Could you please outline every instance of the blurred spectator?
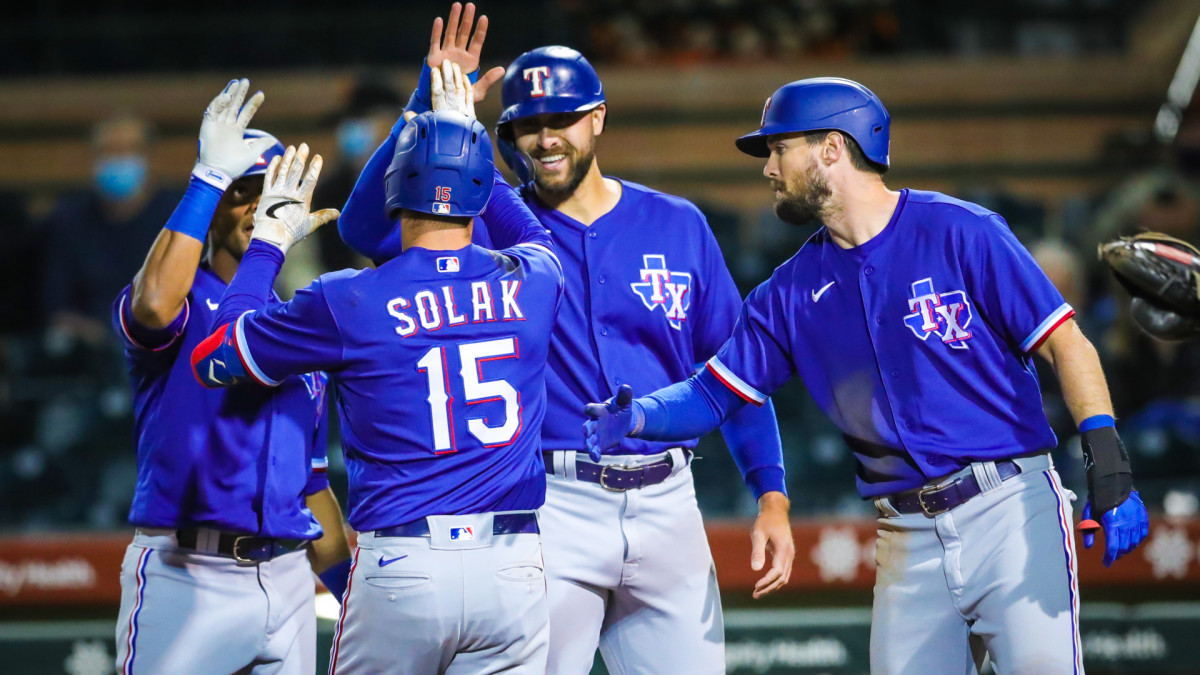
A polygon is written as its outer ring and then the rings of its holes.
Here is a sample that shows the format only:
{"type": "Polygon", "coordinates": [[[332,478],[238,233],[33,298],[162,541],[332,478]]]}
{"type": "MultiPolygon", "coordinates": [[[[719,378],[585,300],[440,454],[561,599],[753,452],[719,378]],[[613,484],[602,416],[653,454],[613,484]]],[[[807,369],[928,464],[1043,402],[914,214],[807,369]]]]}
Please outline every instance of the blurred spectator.
{"type": "MultiPolygon", "coordinates": [[[[313,200],[313,208],[341,208],[348,198],[365,164],[396,123],[405,102],[391,84],[380,75],[368,74],[357,78],[336,123],[337,155],[323,173],[313,200]]],[[[366,261],[351,250],[341,240],[334,224],[317,231],[317,240],[320,246],[320,263],[324,271],[365,266],[366,261]]]]}
{"type": "MultiPolygon", "coordinates": [[[[27,195],[0,189],[0,213],[4,213],[5,244],[0,249],[0,335],[25,332],[39,329],[42,325],[41,307],[30,302],[31,298],[38,298],[41,282],[42,255],[44,242],[33,227],[29,213],[27,195]]],[[[0,352],[0,374],[5,372],[4,355],[0,352]]]]}
{"type": "Polygon", "coordinates": [[[148,174],[147,155],[151,136],[146,122],[133,117],[121,116],[104,120],[95,127],[93,141],[94,153],[93,184],[89,190],[64,195],[46,221],[43,238],[50,243],[44,266],[44,305],[49,324],[48,342],[53,353],[65,353],[77,342],[95,347],[111,340],[108,318],[111,302],[139,269],[145,253],[177,204],[178,195],[155,187],[148,174]]]}

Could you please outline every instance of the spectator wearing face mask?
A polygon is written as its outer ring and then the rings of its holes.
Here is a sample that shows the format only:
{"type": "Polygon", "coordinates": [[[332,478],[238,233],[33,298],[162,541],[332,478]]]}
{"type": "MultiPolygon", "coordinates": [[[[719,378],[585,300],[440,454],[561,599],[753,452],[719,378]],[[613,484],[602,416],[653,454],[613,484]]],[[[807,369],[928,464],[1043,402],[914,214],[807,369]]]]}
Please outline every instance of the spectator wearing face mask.
{"type": "MultiPolygon", "coordinates": [[[[346,202],[364,166],[374,151],[389,133],[403,106],[401,97],[384,78],[365,74],[356,81],[338,118],[335,129],[338,151],[332,166],[326,168],[313,199],[313,208],[341,208],[346,202]]],[[[367,262],[348,248],[340,239],[336,227],[318,229],[315,236],[320,243],[321,263],[326,269],[339,269],[364,266],[367,262]]]]}
{"type": "Polygon", "coordinates": [[[95,347],[109,340],[108,316],[111,300],[138,268],[161,226],[170,216],[180,195],[151,184],[147,166],[151,132],[143,120],[121,115],[97,123],[93,135],[93,183],[88,189],[63,195],[47,218],[44,229],[50,249],[45,256],[43,287],[44,308],[48,323],[51,351],[64,351],[79,343],[95,347]]]}

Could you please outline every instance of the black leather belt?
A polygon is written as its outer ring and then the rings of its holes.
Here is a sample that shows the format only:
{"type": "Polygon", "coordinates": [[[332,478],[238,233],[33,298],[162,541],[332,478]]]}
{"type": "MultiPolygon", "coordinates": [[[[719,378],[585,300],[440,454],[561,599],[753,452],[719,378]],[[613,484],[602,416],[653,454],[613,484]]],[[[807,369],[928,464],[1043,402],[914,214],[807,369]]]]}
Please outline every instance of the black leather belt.
{"type": "MultiPolygon", "coordinates": [[[[521,512],[519,513],[502,513],[493,515],[492,535],[524,534],[531,533],[535,534],[540,532],[535,512],[521,512]]],[[[378,537],[431,537],[427,519],[423,518],[406,524],[376,530],[374,534],[378,537]]]]}
{"type": "MultiPolygon", "coordinates": [[[[947,512],[980,494],[982,489],[972,472],[951,482],[886,496],[892,507],[901,514],[923,513],[929,516],[934,516],[947,512]]],[[[1001,481],[1007,480],[1021,473],[1021,468],[1012,460],[1003,460],[994,462],[1001,481]]]]}
{"type": "Polygon", "coordinates": [[[195,528],[176,530],[177,547],[203,553],[212,553],[233,558],[239,562],[247,563],[268,561],[276,557],[300,549],[308,540],[290,539],[281,539],[251,535],[241,535],[225,532],[219,533],[216,551],[208,551],[199,549],[200,530],[195,528]]]}
{"type": "MultiPolygon", "coordinates": [[[[575,463],[576,480],[599,484],[604,489],[615,492],[622,492],[658,484],[670,477],[674,466],[672,456],[668,454],[663,460],[650,464],[633,467],[627,467],[616,465],[602,465],[577,459],[575,463]]],[[[547,472],[553,474],[553,451],[543,451],[547,472]]]]}

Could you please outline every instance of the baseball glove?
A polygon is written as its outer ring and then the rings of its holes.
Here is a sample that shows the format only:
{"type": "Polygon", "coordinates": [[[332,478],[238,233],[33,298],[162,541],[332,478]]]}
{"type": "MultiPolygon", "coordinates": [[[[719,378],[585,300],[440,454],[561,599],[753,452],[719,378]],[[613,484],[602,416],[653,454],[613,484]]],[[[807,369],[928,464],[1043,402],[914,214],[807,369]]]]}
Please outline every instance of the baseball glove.
{"type": "Polygon", "coordinates": [[[1133,296],[1131,310],[1135,322],[1151,336],[1165,340],[1182,340],[1200,337],[1200,250],[1186,242],[1160,233],[1146,232],[1101,244],[1098,249],[1099,257],[1108,264],[1115,277],[1133,296]]]}

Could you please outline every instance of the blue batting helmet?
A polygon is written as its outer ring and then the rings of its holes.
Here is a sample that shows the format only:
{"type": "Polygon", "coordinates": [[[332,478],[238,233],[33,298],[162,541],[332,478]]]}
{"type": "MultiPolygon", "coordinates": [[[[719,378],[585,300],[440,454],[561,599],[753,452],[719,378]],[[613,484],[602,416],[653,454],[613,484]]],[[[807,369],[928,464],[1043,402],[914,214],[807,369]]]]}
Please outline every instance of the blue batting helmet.
{"type": "Polygon", "coordinates": [[[419,115],[405,125],[398,138],[394,156],[385,176],[386,206],[389,216],[394,219],[399,217],[399,210],[406,209],[442,216],[471,217],[482,212],[490,196],[494,183],[494,166],[492,146],[486,130],[481,123],[458,112],[444,111],[430,112],[419,115]]]}
{"type": "Polygon", "coordinates": [[[502,111],[496,129],[501,157],[524,183],[532,178],[532,172],[525,158],[514,146],[511,122],[517,119],[544,114],[581,112],[590,110],[605,102],[603,86],[595,70],[583,55],[573,49],[563,46],[544,46],[522,54],[508,67],[502,83],[502,111]]]}
{"type": "Polygon", "coordinates": [[[268,138],[274,141],[273,145],[263,152],[256,163],[250,167],[242,174],[243,176],[260,175],[265,173],[272,159],[277,156],[283,156],[286,150],[279,140],[272,135],[263,131],[252,129],[245,129],[242,139],[248,143],[263,138],[268,138]]]}
{"type": "Polygon", "coordinates": [[[889,165],[890,116],[877,96],[861,84],[844,78],[821,77],[796,81],[779,88],[765,103],[760,129],[737,139],[736,144],[739,150],[752,156],[765,158],[770,156],[766,141],[768,135],[823,130],[836,130],[848,134],[858,143],[867,159],[885,168],[889,165]]]}

